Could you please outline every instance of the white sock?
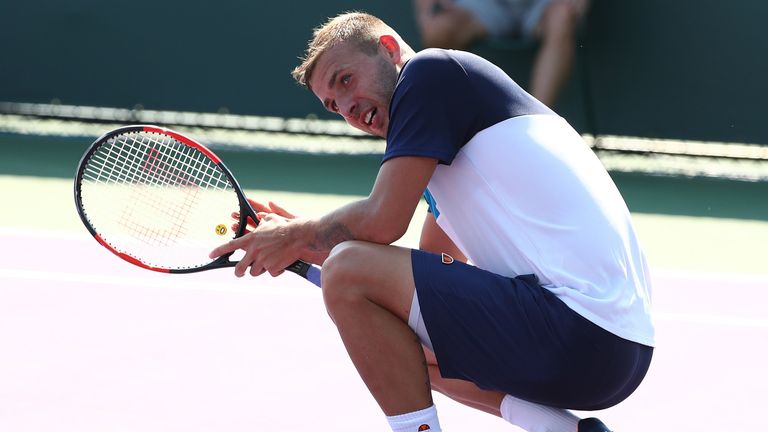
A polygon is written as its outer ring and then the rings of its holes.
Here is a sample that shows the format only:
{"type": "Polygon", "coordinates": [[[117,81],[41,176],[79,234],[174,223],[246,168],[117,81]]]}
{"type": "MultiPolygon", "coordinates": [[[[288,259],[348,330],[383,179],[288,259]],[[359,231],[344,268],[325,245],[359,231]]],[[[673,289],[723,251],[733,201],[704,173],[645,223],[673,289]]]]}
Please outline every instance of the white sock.
{"type": "Polygon", "coordinates": [[[434,432],[441,432],[437,414],[436,407],[433,405],[425,409],[394,416],[388,416],[386,417],[393,432],[421,432],[425,431],[434,432]]]}
{"type": "Polygon", "coordinates": [[[520,427],[529,432],[577,432],[578,426],[579,418],[567,410],[537,404],[529,402],[506,395],[502,401],[500,408],[501,414],[504,419],[510,423],[520,427]]]}

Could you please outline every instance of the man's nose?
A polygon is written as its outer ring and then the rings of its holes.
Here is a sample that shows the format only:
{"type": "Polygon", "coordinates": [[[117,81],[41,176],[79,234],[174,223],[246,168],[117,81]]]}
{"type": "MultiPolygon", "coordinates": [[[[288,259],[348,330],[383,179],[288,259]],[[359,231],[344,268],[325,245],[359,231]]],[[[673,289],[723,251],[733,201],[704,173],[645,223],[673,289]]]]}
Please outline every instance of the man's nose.
{"type": "Polygon", "coordinates": [[[340,100],[336,101],[339,107],[339,113],[347,119],[355,118],[356,114],[356,103],[351,99],[340,100]]]}

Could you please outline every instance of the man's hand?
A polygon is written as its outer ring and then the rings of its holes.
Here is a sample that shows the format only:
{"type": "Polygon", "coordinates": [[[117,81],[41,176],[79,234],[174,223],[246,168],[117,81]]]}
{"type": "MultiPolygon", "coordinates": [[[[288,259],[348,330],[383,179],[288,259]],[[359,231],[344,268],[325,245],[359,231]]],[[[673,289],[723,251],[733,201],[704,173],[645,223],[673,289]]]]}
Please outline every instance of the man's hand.
{"type": "MultiPolygon", "coordinates": [[[[283,273],[284,269],[300,258],[305,245],[296,230],[302,224],[298,218],[291,218],[274,213],[260,212],[257,216],[259,220],[259,224],[251,229],[248,234],[233,240],[214,249],[209,255],[212,259],[241,249],[246,253],[235,267],[235,276],[240,277],[244,276],[249,266],[251,276],[257,276],[267,271],[273,276],[283,273]]],[[[285,210],[275,206],[269,208],[288,214],[285,210]]]]}
{"type": "MultiPolygon", "coordinates": [[[[245,235],[220,246],[212,251],[209,256],[215,258],[241,249],[245,251],[245,255],[235,267],[235,274],[238,278],[243,276],[250,265],[250,275],[257,276],[268,270],[274,276],[281,274],[287,266],[293,263],[296,259],[281,258],[287,255],[285,250],[288,246],[284,245],[286,225],[289,220],[297,218],[297,216],[271,201],[267,205],[248,198],[248,201],[256,213],[257,222],[247,217],[247,225],[245,235]],[[280,252],[264,252],[265,249],[272,250],[277,250],[280,252]],[[280,267],[282,261],[288,261],[284,266],[280,267]],[[266,257],[271,254],[271,258],[266,257]]],[[[235,232],[239,229],[240,211],[231,213],[232,218],[237,221],[231,226],[235,232]]]]}
{"type": "MultiPolygon", "coordinates": [[[[248,201],[254,209],[259,220],[267,214],[272,213],[291,219],[295,218],[297,217],[280,206],[271,201],[266,205],[248,198],[248,201]]],[[[231,227],[236,233],[239,228],[240,212],[232,212],[231,217],[238,222],[235,222],[231,227]]],[[[247,220],[247,226],[246,230],[249,234],[256,228],[257,224],[249,217],[247,220]]]]}

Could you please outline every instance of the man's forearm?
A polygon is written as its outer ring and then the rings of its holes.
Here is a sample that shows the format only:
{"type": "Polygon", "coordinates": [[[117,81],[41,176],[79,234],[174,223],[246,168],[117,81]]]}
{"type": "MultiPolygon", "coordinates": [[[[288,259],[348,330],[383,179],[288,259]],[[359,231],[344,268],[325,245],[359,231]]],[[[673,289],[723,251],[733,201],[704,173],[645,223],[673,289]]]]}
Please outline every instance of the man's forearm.
{"type": "Polygon", "coordinates": [[[318,219],[307,221],[305,238],[307,248],[314,253],[328,252],[335,246],[345,241],[352,240],[361,240],[384,244],[388,244],[400,237],[402,233],[398,227],[389,226],[376,220],[382,216],[375,209],[375,205],[366,198],[346,205],[318,219]]]}
{"type": "Polygon", "coordinates": [[[315,252],[328,252],[336,245],[346,241],[355,239],[354,235],[348,226],[344,223],[338,220],[333,220],[323,223],[324,218],[319,221],[314,235],[308,245],[308,248],[315,252]]]}

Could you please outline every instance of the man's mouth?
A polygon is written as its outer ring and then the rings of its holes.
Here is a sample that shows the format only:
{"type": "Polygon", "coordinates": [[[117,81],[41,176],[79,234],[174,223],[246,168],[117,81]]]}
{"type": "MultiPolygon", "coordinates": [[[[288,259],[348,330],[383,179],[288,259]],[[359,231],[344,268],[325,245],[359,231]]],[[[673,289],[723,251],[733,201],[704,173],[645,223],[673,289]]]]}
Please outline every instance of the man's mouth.
{"type": "Polygon", "coordinates": [[[365,117],[364,122],[366,125],[370,127],[377,112],[377,108],[375,108],[368,112],[368,113],[365,117]]]}

